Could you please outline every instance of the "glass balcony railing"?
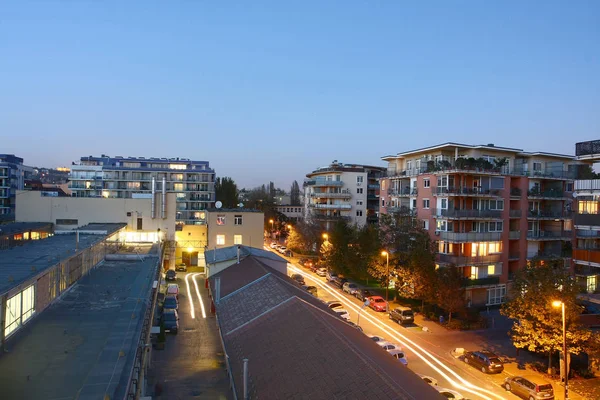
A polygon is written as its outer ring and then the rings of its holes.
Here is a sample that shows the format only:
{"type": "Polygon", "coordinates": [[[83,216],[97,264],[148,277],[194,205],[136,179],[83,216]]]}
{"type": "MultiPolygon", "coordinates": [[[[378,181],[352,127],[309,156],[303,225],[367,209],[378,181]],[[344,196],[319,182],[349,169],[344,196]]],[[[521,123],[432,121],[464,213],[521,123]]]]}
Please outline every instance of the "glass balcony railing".
{"type": "Polygon", "coordinates": [[[344,183],[342,181],[338,181],[321,179],[310,179],[305,181],[306,184],[310,186],[321,187],[339,187],[343,186],[344,183]]]}
{"type": "Polygon", "coordinates": [[[499,189],[467,188],[469,187],[436,187],[434,193],[436,195],[461,196],[497,196],[501,195],[501,190],[499,189]]]}
{"type": "Polygon", "coordinates": [[[483,278],[475,279],[468,279],[468,278],[464,280],[464,286],[468,287],[479,286],[485,286],[496,285],[500,283],[500,277],[496,276],[492,276],[483,278]]]}
{"type": "Polygon", "coordinates": [[[330,210],[341,209],[348,210],[352,208],[353,207],[349,204],[309,204],[309,207],[317,209],[330,210]]]}
{"type": "Polygon", "coordinates": [[[485,265],[499,262],[501,258],[501,254],[495,254],[484,256],[467,256],[463,255],[443,254],[438,254],[438,261],[442,263],[451,264],[456,266],[479,265],[485,265]]]}
{"type": "Polygon", "coordinates": [[[442,240],[457,242],[468,242],[491,241],[497,241],[501,240],[502,232],[468,232],[464,233],[456,232],[451,232],[437,231],[436,233],[440,238],[442,240]]]}
{"type": "Polygon", "coordinates": [[[449,209],[438,209],[433,211],[436,215],[452,219],[470,219],[485,218],[498,219],[502,218],[502,211],[498,210],[469,210],[461,209],[463,210],[449,209]]]}

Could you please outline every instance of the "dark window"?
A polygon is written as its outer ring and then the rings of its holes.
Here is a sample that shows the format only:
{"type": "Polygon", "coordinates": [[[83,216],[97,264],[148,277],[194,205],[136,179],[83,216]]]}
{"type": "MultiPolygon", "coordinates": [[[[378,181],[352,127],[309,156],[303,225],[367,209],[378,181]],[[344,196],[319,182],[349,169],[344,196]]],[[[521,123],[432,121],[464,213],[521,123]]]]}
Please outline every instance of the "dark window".
{"type": "Polygon", "coordinates": [[[76,219],[56,219],[56,225],[78,225],[78,220],[76,219]]]}
{"type": "Polygon", "coordinates": [[[242,225],[243,220],[242,219],[242,215],[235,215],[234,218],[234,225],[242,225]]]}
{"type": "Polygon", "coordinates": [[[143,219],[141,218],[137,218],[137,230],[142,230],[142,223],[143,219]]]}
{"type": "Polygon", "coordinates": [[[127,217],[131,217],[132,215],[132,213],[131,212],[127,212],[127,217]]]}

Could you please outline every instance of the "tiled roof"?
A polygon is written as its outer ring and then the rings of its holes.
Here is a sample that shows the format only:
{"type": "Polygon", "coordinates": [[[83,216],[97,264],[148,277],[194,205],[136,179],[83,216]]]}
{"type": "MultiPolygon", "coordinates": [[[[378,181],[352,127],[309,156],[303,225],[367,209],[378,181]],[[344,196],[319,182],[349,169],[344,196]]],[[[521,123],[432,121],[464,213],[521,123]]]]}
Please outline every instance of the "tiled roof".
{"type": "MultiPolygon", "coordinates": [[[[321,302],[294,283],[286,276],[249,257],[239,264],[233,265],[215,276],[221,276],[221,298],[216,306],[219,323],[234,379],[236,392],[241,396],[243,385],[242,379],[243,359],[249,358],[249,389],[251,398],[278,399],[312,398],[319,399],[439,399],[440,395],[414,374],[360,332],[344,322],[321,302]],[[250,275],[259,276],[253,281],[249,281],[250,275]]],[[[214,290],[214,278],[210,286],[214,290]]]]}
{"type": "MultiPolygon", "coordinates": [[[[237,258],[237,251],[238,245],[237,245],[205,251],[205,261],[210,264],[235,259],[237,258]]],[[[272,252],[260,248],[256,248],[247,246],[239,245],[240,249],[240,258],[244,258],[251,255],[253,256],[265,258],[276,261],[287,262],[285,259],[272,252]]]]}

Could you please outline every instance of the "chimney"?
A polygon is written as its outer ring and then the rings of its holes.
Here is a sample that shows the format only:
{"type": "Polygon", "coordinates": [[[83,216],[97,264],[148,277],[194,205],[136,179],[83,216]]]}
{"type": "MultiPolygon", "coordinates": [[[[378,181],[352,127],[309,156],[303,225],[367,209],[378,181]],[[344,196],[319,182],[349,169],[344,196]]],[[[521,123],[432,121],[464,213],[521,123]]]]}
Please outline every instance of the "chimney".
{"type": "Polygon", "coordinates": [[[220,298],[220,277],[215,277],[214,295],[213,299],[215,304],[219,304],[220,298]]]}
{"type": "Polygon", "coordinates": [[[246,400],[249,398],[248,395],[248,359],[244,357],[243,362],[243,399],[246,400]]]}
{"type": "Polygon", "coordinates": [[[237,247],[237,264],[241,263],[240,262],[240,250],[241,246],[239,244],[237,247]]]}

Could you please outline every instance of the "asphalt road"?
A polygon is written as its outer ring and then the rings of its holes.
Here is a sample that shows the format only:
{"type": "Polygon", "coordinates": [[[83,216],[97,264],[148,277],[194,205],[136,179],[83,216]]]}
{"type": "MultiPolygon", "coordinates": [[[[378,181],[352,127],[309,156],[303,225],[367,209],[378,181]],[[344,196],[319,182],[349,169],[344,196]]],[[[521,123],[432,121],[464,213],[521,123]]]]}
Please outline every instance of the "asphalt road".
{"type": "MultiPolygon", "coordinates": [[[[434,333],[425,331],[417,324],[402,326],[390,320],[386,313],[376,312],[366,307],[361,311],[362,302],[350,295],[343,292],[325,279],[296,264],[289,264],[288,274],[299,273],[305,277],[306,284],[317,286],[318,290],[318,298],[324,301],[339,300],[344,304],[344,308],[349,312],[352,322],[360,324],[365,334],[380,335],[390,342],[400,344],[408,359],[408,367],[416,373],[432,377],[438,381],[438,386],[454,390],[469,399],[517,399],[518,397],[505,391],[501,385],[506,377],[511,375],[508,371],[498,374],[486,374],[466,364],[460,359],[455,357],[452,352],[456,347],[461,347],[471,350],[481,349],[480,344],[476,342],[475,335],[471,339],[468,332],[451,332],[447,331],[434,333]],[[358,316],[360,310],[360,322],[358,316]]],[[[555,392],[557,400],[561,397],[555,392]]]]}

